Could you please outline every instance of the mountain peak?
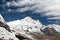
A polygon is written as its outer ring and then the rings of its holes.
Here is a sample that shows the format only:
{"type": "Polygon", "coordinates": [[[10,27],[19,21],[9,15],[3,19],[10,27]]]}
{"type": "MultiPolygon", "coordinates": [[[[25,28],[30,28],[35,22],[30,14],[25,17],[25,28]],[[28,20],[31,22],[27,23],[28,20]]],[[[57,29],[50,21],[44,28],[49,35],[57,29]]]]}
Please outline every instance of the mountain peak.
{"type": "Polygon", "coordinates": [[[26,19],[32,19],[32,18],[28,16],[26,17],[24,18],[26,19]]]}
{"type": "Polygon", "coordinates": [[[28,16],[23,19],[25,20],[34,20],[30,17],[28,16]]]}

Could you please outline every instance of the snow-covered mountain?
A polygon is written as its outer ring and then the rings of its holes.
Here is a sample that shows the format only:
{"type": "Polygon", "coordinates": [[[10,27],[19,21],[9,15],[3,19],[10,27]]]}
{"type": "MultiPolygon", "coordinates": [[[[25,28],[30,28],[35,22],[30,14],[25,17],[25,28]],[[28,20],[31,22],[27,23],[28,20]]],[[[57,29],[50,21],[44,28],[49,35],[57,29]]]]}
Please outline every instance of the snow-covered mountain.
{"type": "Polygon", "coordinates": [[[42,29],[42,30],[47,27],[49,28],[53,28],[58,32],[60,33],[60,25],[54,24],[50,24],[46,26],[43,25],[39,20],[35,20],[30,17],[26,17],[23,19],[14,21],[8,22],[6,23],[9,25],[11,30],[14,30],[12,29],[16,30],[14,28],[17,27],[15,28],[19,30],[21,31],[25,30],[24,31],[28,30],[30,32],[40,32],[40,29],[42,29]],[[19,29],[19,28],[20,28],[21,29],[19,29]]]}
{"type": "Polygon", "coordinates": [[[30,35],[33,35],[29,33],[32,33],[41,34],[39,33],[43,34],[42,33],[40,30],[41,26],[42,28],[42,23],[38,21],[40,20],[35,20],[30,17],[26,17],[23,19],[14,21],[8,22],[6,23],[11,27],[9,28],[13,31],[11,32],[14,32],[16,35],[21,34],[23,36],[24,34],[25,37],[33,39],[34,38],[30,35]],[[18,33],[19,34],[17,34],[17,33],[18,33]]]}
{"type": "Polygon", "coordinates": [[[5,22],[5,21],[1,15],[0,16],[0,36],[1,34],[0,38],[3,40],[6,40],[4,39],[8,40],[13,39],[13,40],[17,40],[21,39],[20,40],[24,39],[25,40],[25,39],[28,40],[26,39],[31,40],[47,40],[45,39],[53,40],[57,39],[60,40],[60,25],[52,24],[46,26],[42,24],[39,20],[35,20],[30,17],[25,17],[24,19],[18,20],[7,22],[5,22]],[[19,39],[18,39],[18,38],[19,38],[19,39]]]}
{"type": "Polygon", "coordinates": [[[10,26],[10,29],[14,31],[11,32],[14,32],[17,36],[17,32],[19,34],[21,34],[21,36],[24,36],[33,40],[36,39],[32,36],[30,35],[33,35],[29,33],[33,33],[34,35],[37,34],[41,36],[41,35],[45,35],[43,36],[48,35],[49,36],[50,34],[50,36],[54,34],[55,33],[57,33],[57,34],[60,33],[60,26],[59,28],[60,25],[52,24],[51,26],[51,24],[46,26],[42,24],[39,20],[35,20],[30,17],[26,17],[23,19],[10,22],[6,23],[10,26]],[[54,32],[54,33],[53,33],[53,32],[54,32]]]}
{"type": "Polygon", "coordinates": [[[52,37],[53,40],[60,40],[60,25],[53,24],[49,24],[51,25],[48,25],[44,27],[41,28],[41,31],[46,35],[50,37],[52,37]]]}
{"type": "Polygon", "coordinates": [[[28,30],[30,32],[40,32],[40,28],[42,27],[42,23],[40,22],[38,21],[40,20],[33,20],[32,18],[28,17],[27,17],[23,19],[10,22],[7,23],[10,27],[11,30],[23,31],[27,31],[28,30]]]}
{"type": "Polygon", "coordinates": [[[54,24],[49,24],[49,25],[42,27],[41,30],[44,30],[46,28],[52,28],[59,33],[60,33],[60,25],[54,24]]]}

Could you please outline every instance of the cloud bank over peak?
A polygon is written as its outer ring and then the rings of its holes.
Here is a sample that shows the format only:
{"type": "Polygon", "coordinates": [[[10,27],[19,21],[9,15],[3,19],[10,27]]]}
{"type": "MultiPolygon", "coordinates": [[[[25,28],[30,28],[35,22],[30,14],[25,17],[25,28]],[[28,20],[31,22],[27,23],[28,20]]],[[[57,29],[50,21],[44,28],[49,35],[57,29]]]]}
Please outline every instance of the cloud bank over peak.
{"type": "Polygon", "coordinates": [[[50,17],[46,19],[56,19],[54,18],[59,19],[60,19],[60,0],[16,0],[18,1],[7,2],[7,6],[9,7],[12,6],[19,7],[15,10],[10,9],[13,11],[21,12],[25,12],[29,10],[33,10],[33,13],[39,13],[43,15],[44,16],[55,16],[53,17],[50,18],[50,17]]]}

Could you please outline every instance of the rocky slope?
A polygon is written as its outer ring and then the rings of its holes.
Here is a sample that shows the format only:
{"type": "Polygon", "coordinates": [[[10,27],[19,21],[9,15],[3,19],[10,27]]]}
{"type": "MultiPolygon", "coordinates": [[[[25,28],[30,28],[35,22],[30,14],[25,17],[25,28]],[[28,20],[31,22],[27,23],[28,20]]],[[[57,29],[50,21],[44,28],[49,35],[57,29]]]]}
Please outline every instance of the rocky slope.
{"type": "Polygon", "coordinates": [[[15,37],[14,33],[11,33],[11,31],[9,27],[6,23],[1,15],[0,16],[0,40],[19,40],[19,39],[15,37]]]}
{"type": "Polygon", "coordinates": [[[39,20],[35,20],[30,17],[26,17],[23,19],[9,22],[5,22],[5,21],[1,15],[0,16],[0,40],[60,40],[60,25],[55,25],[55,24],[44,26],[39,20]]]}

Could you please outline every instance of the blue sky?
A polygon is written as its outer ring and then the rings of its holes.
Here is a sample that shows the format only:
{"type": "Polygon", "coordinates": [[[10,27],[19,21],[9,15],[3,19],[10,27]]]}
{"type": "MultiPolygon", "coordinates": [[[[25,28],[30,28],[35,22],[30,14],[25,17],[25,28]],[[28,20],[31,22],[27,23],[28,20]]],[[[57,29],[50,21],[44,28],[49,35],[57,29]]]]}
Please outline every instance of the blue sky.
{"type": "Polygon", "coordinates": [[[49,0],[44,1],[32,0],[34,1],[30,0],[15,0],[17,1],[13,0],[6,0],[8,1],[2,0],[2,3],[0,0],[0,7],[1,11],[0,9],[0,14],[2,14],[2,15],[7,22],[10,21],[12,21],[25,18],[25,17],[29,16],[36,20],[38,19],[40,21],[45,25],[50,24],[60,24],[60,10],[59,12],[60,8],[60,4],[59,6],[60,1],[58,0],[54,0],[50,1],[52,0],[47,1],[49,0]],[[52,5],[51,6],[51,4],[52,4],[52,5]]]}

